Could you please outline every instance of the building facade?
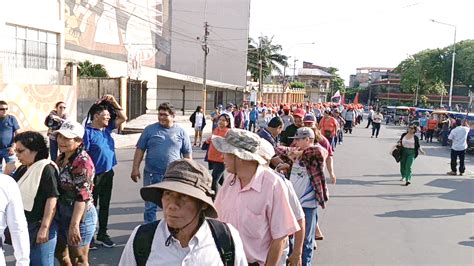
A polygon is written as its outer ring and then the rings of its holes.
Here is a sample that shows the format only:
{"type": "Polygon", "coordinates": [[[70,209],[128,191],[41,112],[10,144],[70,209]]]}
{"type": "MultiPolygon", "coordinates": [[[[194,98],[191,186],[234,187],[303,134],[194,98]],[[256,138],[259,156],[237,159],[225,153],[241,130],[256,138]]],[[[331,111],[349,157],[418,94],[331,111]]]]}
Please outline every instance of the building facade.
{"type": "Polygon", "coordinates": [[[306,98],[305,100],[313,103],[317,103],[326,102],[327,96],[330,90],[330,84],[332,75],[318,68],[303,68],[298,70],[298,74],[297,81],[305,83],[306,98]]]}

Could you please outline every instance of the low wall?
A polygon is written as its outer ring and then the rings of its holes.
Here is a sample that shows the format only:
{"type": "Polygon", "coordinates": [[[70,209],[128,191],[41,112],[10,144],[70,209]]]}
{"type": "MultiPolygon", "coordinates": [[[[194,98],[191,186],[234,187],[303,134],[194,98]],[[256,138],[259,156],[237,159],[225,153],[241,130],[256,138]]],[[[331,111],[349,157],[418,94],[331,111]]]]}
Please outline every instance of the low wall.
{"type": "Polygon", "coordinates": [[[44,131],[48,128],[43,124],[46,117],[54,107],[55,103],[59,101],[64,101],[67,107],[66,111],[69,117],[76,118],[77,114],[77,92],[75,86],[65,85],[43,85],[0,83],[0,100],[8,101],[9,107],[8,113],[14,115],[18,120],[21,130],[29,130],[44,131]]]}

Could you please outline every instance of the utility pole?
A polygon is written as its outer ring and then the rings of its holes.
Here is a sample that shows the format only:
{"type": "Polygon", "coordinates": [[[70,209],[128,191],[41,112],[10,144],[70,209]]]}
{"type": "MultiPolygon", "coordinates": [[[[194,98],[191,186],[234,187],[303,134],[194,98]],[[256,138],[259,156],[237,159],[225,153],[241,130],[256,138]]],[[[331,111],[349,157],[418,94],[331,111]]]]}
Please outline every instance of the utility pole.
{"type": "Polygon", "coordinates": [[[207,72],[207,57],[209,53],[208,41],[209,31],[209,25],[206,20],[204,24],[204,36],[202,42],[202,48],[204,52],[204,56],[203,77],[203,91],[202,100],[203,102],[202,106],[204,114],[206,113],[207,90],[206,86],[207,72]]]}
{"type": "Polygon", "coordinates": [[[296,62],[299,60],[295,58],[297,57],[295,57],[293,61],[294,62],[293,67],[293,77],[292,81],[294,82],[295,80],[296,74],[295,76],[296,70],[296,62]]]}
{"type": "Polygon", "coordinates": [[[258,61],[259,69],[259,94],[258,101],[261,102],[262,102],[263,94],[263,61],[261,60],[258,61]]]}

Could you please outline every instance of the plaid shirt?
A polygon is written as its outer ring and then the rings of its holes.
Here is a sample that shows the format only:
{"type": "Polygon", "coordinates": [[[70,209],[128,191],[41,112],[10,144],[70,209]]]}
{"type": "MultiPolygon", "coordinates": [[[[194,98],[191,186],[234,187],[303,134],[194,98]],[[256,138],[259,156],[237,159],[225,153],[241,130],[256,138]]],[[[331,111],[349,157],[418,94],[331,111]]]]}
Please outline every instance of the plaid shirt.
{"type": "MultiPolygon", "coordinates": [[[[324,173],[324,162],[327,157],[328,153],[323,147],[318,144],[309,147],[304,150],[302,155],[299,161],[305,166],[315,192],[316,199],[320,206],[324,209],[325,207],[325,203],[329,198],[328,190],[324,173]]],[[[294,148],[280,146],[275,148],[276,156],[279,156],[284,162],[289,164],[291,168],[294,162],[288,157],[288,153],[294,149],[294,148]]]]}

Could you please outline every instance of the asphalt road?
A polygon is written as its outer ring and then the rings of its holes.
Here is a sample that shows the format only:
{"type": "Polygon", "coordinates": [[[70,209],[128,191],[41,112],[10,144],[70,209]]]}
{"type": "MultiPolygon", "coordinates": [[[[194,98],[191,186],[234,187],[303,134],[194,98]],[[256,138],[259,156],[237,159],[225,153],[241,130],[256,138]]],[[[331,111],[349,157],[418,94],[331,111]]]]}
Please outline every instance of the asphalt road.
{"type": "MultiPolygon", "coordinates": [[[[431,265],[438,264],[474,265],[474,156],[470,155],[466,157],[467,175],[454,177],[445,175],[449,168],[449,149],[436,144],[421,144],[428,154],[415,159],[413,183],[407,187],[401,185],[398,166],[388,152],[402,132],[402,127],[383,126],[379,138],[370,138],[369,129],[355,128],[353,135],[346,135],[343,145],[337,147],[335,155],[335,167],[338,180],[336,185],[330,185],[330,200],[325,210],[319,210],[320,225],[326,239],[318,242],[314,265],[372,265],[391,264],[395,265],[422,264],[431,265]]],[[[134,148],[117,149],[119,162],[115,170],[114,188],[110,212],[109,233],[118,246],[114,248],[100,248],[90,252],[90,265],[117,265],[123,248],[133,228],[143,222],[143,202],[139,195],[140,184],[133,183],[129,178],[134,148]]],[[[193,156],[202,162],[204,155],[202,151],[196,149],[193,156]]],[[[6,255],[9,262],[13,260],[11,249],[7,249],[6,255]]]]}

